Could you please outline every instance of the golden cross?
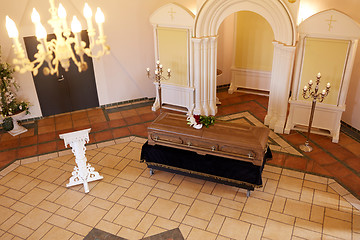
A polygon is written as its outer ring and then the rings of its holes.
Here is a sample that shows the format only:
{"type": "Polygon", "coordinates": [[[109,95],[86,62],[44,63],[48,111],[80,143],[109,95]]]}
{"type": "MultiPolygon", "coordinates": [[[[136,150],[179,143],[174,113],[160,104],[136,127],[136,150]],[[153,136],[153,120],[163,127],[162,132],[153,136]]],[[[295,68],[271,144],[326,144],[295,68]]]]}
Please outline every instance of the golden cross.
{"type": "Polygon", "coordinates": [[[325,20],[329,22],[328,26],[329,24],[329,28],[328,31],[332,30],[330,29],[333,28],[332,23],[332,22],[336,22],[336,20],[334,20],[332,14],[331,17],[329,20],[325,20]]]}
{"type": "Polygon", "coordinates": [[[170,8],[172,9],[168,12],[171,17],[171,20],[175,19],[174,18],[174,14],[177,12],[173,11],[173,8],[170,8]]]}

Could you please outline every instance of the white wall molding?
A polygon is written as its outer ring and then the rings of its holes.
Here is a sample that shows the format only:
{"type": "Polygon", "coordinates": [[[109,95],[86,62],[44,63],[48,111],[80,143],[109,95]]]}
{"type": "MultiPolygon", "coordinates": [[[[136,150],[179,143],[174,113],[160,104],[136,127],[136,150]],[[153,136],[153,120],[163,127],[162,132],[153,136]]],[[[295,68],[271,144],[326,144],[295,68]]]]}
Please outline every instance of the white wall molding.
{"type": "Polygon", "coordinates": [[[271,71],[266,71],[249,69],[232,67],[231,70],[231,82],[230,86],[228,90],[229,94],[231,94],[239,88],[245,88],[253,90],[268,91],[270,90],[271,76],[271,71]]]}

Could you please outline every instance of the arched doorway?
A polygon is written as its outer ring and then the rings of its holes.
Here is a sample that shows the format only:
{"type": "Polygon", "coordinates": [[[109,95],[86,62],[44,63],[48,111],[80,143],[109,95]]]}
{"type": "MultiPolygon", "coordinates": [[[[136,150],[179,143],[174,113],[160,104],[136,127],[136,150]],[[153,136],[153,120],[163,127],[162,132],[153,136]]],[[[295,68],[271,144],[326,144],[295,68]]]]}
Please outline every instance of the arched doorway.
{"type": "Polygon", "coordinates": [[[295,23],[289,11],[282,1],[278,0],[206,0],[196,16],[192,41],[192,57],[194,66],[192,75],[194,80],[195,94],[195,105],[194,114],[215,115],[217,111],[216,100],[217,36],[218,30],[220,25],[227,16],[239,11],[249,11],[257,13],[266,19],[269,23],[273,30],[275,39],[274,43],[274,52],[268,111],[264,122],[277,132],[283,132],[286,119],[288,98],[295,51],[296,33],[295,23]]]}

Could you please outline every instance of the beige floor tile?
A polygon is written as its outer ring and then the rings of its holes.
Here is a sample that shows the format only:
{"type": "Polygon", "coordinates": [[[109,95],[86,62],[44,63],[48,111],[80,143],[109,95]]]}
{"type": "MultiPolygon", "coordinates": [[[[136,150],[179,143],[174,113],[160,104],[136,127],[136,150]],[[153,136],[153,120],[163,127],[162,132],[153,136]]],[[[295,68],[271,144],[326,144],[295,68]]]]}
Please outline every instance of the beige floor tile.
{"type": "Polygon", "coordinates": [[[8,190],[9,190],[9,188],[2,185],[0,185],[0,195],[1,195],[8,190]]]}
{"type": "Polygon", "coordinates": [[[172,201],[167,200],[159,198],[158,198],[148,212],[157,216],[163,217],[168,219],[172,216],[179,204],[172,201]]]}
{"type": "Polygon", "coordinates": [[[27,184],[34,179],[34,178],[21,174],[19,174],[15,177],[11,179],[7,182],[6,181],[5,186],[18,190],[19,190],[25,186],[27,184]]]}
{"type": "Polygon", "coordinates": [[[171,220],[177,221],[178,222],[182,222],[182,221],[187,213],[189,211],[190,207],[185,205],[179,204],[173,215],[171,216],[171,220]]]}
{"type": "Polygon", "coordinates": [[[131,240],[135,240],[143,238],[144,234],[140,232],[124,227],[122,228],[121,228],[117,235],[123,238],[131,240]]]}
{"type": "Polygon", "coordinates": [[[25,214],[29,213],[33,208],[34,210],[34,206],[29,205],[25,203],[19,202],[19,201],[15,203],[10,207],[10,208],[21,213],[25,214]]]}
{"type": "Polygon", "coordinates": [[[37,186],[37,185],[41,183],[41,182],[43,182],[38,179],[35,179],[33,180],[26,185],[21,189],[22,192],[27,193],[37,186]]]}
{"type": "Polygon", "coordinates": [[[274,211],[270,211],[268,218],[269,219],[287,224],[294,225],[295,223],[295,217],[290,215],[279,213],[274,211]]]}
{"type": "Polygon", "coordinates": [[[118,233],[121,228],[122,227],[118,225],[107,221],[101,220],[96,226],[96,228],[101,230],[112,234],[115,235],[118,233]]]}
{"type": "Polygon", "coordinates": [[[303,219],[297,218],[295,221],[295,226],[298,227],[303,228],[308,230],[317,232],[322,233],[322,224],[317,223],[309,221],[303,219]]]}
{"type": "Polygon", "coordinates": [[[159,197],[164,199],[168,199],[169,200],[174,194],[171,192],[170,192],[156,188],[153,188],[149,194],[155,196],[155,197],[159,197]]]}
{"type": "Polygon", "coordinates": [[[118,177],[131,181],[135,181],[142,173],[144,170],[137,168],[129,166],[128,166],[123,169],[125,170],[122,170],[118,177]]]}
{"type": "Polygon", "coordinates": [[[16,224],[11,228],[10,228],[8,232],[23,239],[27,239],[34,231],[31,229],[18,224],[16,224]]]}
{"type": "Polygon", "coordinates": [[[52,192],[51,193],[46,199],[47,200],[53,202],[67,190],[67,188],[61,186],[59,187],[55,190],[52,192]]]}
{"type": "Polygon", "coordinates": [[[190,226],[204,230],[205,230],[209,223],[209,222],[198,218],[186,215],[182,223],[190,226]]]}
{"type": "Polygon", "coordinates": [[[245,239],[249,231],[251,225],[242,221],[229,218],[226,218],[222,226],[219,234],[233,239],[245,239]]]}
{"type": "Polygon", "coordinates": [[[353,228],[355,232],[360,233],[360,215],[354,214],[353,215],[353,221],[352,219],[353,223],[353,228]]]}
{"type": "Polygon", "coordinates": [[[89,194],[92,196],[97,197],[104,199],[107,199],[114,191],[117,187],[116,185],[111,184],[100,181],[101,182],[98,182],[94,188],[90,190],[89,194]]]}
{"type": "Polygon", "coordinates": [[[170,184],[174,185],[179,186],[184,179],[185,177],[181,175],[174,175],[174,176],[169,183],[170,184]]]}
{"type": "Polygon", "coordinates": [[[209,225],[208,225],[206,230],[216,234],[218,234],[223,223],[225,219],[225,216],[217,215],[219,214],[214,214],[211,219],[209,225]]]}
{"type": "Polygon", "coordinates": [[[58,188],[58,185],[53,184],[48,182],[42,181],[41,183],[37,185],[38,188],[49,191],[49,192],[53,192],[54,190],[58,188]]]}
{"type": "Polygon", "coordinates": [[[73,233],[64,229],[59,228],[55,226],[50,230],[50,231],[46,233],[44,237],[41,239],[46,240],[66,240],[70,239],[73,234],[73,233]]]}
{"type": "Polygon", "coordinates": [[[216,196],[212,195],[202,192],[201,191],[197,197],[198,200],[200,200],[215,204],[219,204],[219,203],[221,199],[221,197],[216,196]]]}
{"type": "Polygon", "coordinates": [[[43,224],[30,235],[27,239],[28,240],[37,240],[42,238],[53,226],[45,222],[44,224],[43,224]]]}
{"type": "Polygon", "coordinates": [[[197,217],[203,219],[209,222],[217,207],[217,205],[198,200],[195,200],[195,201],[188,212],[189,217],[190,216],[197,217]]]}
{"type": "Polygon", "coordinates": [[[241,211],[236,210],[229,208],[221,206],[218,206],[215,212],[216,213],[220,215],[237,219],[239,219],[240,215],[241,215],[241,211]]]}
{"type": "Polygon", "coordinates": [[[263,231],[263,227],[258,226],[254,225],[251,225],[250,230],[248,234],[246,239],[249,240],[256,240],[261,239],[261,238],[263,231]]]}
{"type": "Polygon", "coordinates": [[[71,222],[71,220],[67,218],[54,214],[48,219],[47,218],[47,223],[50,223],[51,224],[65,229],[71,222]]]}
{"type": "Polygon", "coordinates": [[[126,192],[127,188],[121,187],[119,185],[107,199],[109,201],[113,202],[117,202],[124,194],[126,192]]]}
{"type": "Polygon", "coordinates": [[[24,196],[19,200],[30,205],[35,206],[37,205],[50,195],[50,192],[37,188],[35,188],[30,191],[24,196]]]}
{"type": "Polygon", "coordinates": [[[214,195],[225,198],[233,200],[237,193],[238,189],[238,188],[221,184],[216,184],[216,185],[212,193],[212,195],[214,195]]]}
{"type": "Polygon", "coordinates": [[[144,233],[146,233],[150,228],[153,224],[157,217],[157,216],[150,214],[146,214],[142,219],[138,225],[137,226],[135,230],[144,233]]]}
{"type": "Polygon", "coordinates": [[[19,221],[19,223],[34,230],[35,230],[45,222],[52,214],[46,211],[36,208],[35,208],[30,212],[23,218],[19,221]]]}
{"type": "Polygon", "coordinates": [[[270,179],[269,178],[266,182],[265,186],[264,187],[264,192],[268,193],[273,194],[275,193],[278,185],[278,181],[270,179]]]}
{"type": "Polygon", "coordinates": [[[46,181],[51,182],[55,181],[57,178],[63,175],[67,176],[67,178],[70,178],[71,174],[59,169],[51,167],[49,167],[38,176],[37,177],[38,179],[46,181]]]}
{"type": "Polygon", "coordinates": [[[320,206],[327,207],[331,208],[338,209],[339,202],[339,198],[340,196],[336,194],[315,190],[313,204],[315,204],[320,206]]]}
{"type": "Polygon", "coordinates": [[[59,208],[55,213],[61,216],[63,216],[72,220],[76,218],[79,214],[81,212],[65,207],[64,208],[63,206],[59,208]]]}
{"type": "Polygon", "coordinates": [[[85,193],[83,193],[71,190],[72,189],[69,189],[63,193],[55,202],[55,203],[60,204],[64,206],[69,208],[73,208],[85,195],[85,193]]]}
{"type": "Polygon", "coordinates": [[[131,229],[135,229],[138,224],[145,215],[145,212],[140,211],[132,208],[126,207],[125,207],[113,222],[121,226],[124,226],[131,229]]]}
{"type": "Polygon", "coordinates": [[[117,204],[116,204],[108,211],[107,211],[106,215],[104,215],[103,219],[107,221],[113,222],[114,220],[120,213],[125,207],[121,205],[117,204]]]}
{"type": "Polygon", "coordinates": [[[317,232],[312,231],[305,229],[297,227],[294,227],[294,230],[293,235],[299,237],[303,239],[313,240],[317,240],[322,239],[322,234],[317,232]]]}
{"type": "Polygon", "coordinates": [[[292,200],[293,199],[288,199],[286,202],[284,212],[286,214],[300,218],[306,219],[308,220],[310,216],[311,204],[306,203],[298,201],[292,200]]]}
{"type": "Polygon", "coordinates": [[[169,230],[171,230],[179,227],[180,223],[178,222],[177,222],[160,217],[157,217],[153,224],[155,226],[156,226],[169,230]]]}
{"type": "Polygon", "coordinates": [[[89,226],[94,227],[103,217],[106,213],[106,211],[102,209],[89,205],[75,218],[75,221],[82,223],[89,226]]]}
{"type": "Polygon", "coordinates": [[[196,197],[199,193],[203,185],[202,184],[194,183],[189,181],[185,181],[184,179],[176,191],[176,193],[182,195],[193,198],[197,198],[196,197]]]}
{"type": "Polygon", "coordinates": [[[189,240],[197,240],[202,239],[213,240],[211,239],[215,240],[217,236],[216,234],[208,232],[195,228],[193,228],[190,233],[188,237],[186,238],[189,240]]]}
{"type": "Polygon", "coordinates": [[[137,209],[142,211],[147,212],[151,207],[153,205],[157,198],[153,196],[148,195],[141,203],[137,209]]]}
{"type": "Polygon", "coordinates": [[[323,229],[323,233],[334,237],[345,239],[351,239],[351,223],[346,221],[341,220],[326,216],[325,216],[323,229]]]}
{"type": "Polygon", "coordinates": [[[154,180],[160,181],[164,182],[169,183],[175,175],[175,174],[163,171],[157,170],[155,170],[155,174],[151,176],[149,175],[149,171],[147,170],[146,169],[143,173],[144,178],[145,177],[149,177],[154,180]]]}
{"type": "MultiPolygon", "coordinates": [[[[172,196],[171,194],[170,200],[172,201],[186,205],[191,206],[195,200],[194,198],[188,197],[183,195],[177,194],[173,194],[172,196]]],[[[160,196],[159,194],[158,196],[162,198],[161,194],[160,196]]],[[[200,199],[198,195],[198,199],[201,200],[201,197],[200,199]]],[[[201,194],[200,192],[199,196],[201,194]]]]}
{"type": "Polygon", "coordinates": [[[186,239],[190,232],[192,228],[191,226],[183,224],[180,224],[179,229],[181,232],[184,238],[186,239]]]}
{"type": "Polygon", "coordinates": [[[76,203],[76,204],[73,208],[74,210],[81,211],[85,209],[85,208],[96,198],[90,195],[86,194],[80,201],[76,203]]]}
{"type": "Polygon", "coordinates": [[[170,192],[175,192],[178,187],[179,186],[167,183],[161,182],[157,182],[157,184],[155,186],[156,188],[164,190],[170,192]]]}
{"type": "Polygon", "coordinates": [[[113,202],[108,201],[103,199],[97,198],[95,198],[91,203],[91,205],[105,210],[108,210],[113,207],[115,203],[113,202]]]}
{"type": "Polygon", "coordinates": [[[319,223],[323,224],[324,214],[325,209],[326,208],[322,207],[316,205],[312,205],[311,210],[310,221],[316,222],[319,223]]]}
{"type": "Polygon", "coordinates": [[[328,208],[326,208],[325,211],[325,216],[327,216],[341,220],[347,221],[350,222],[352,221],[352,211],[348,212],[340,211],[334,209],[328,208]]]}
{"type": "Polygon", "coordinates": [[[227,199],[223,198],[222,198],[219,204],[221,206],[222,206],[234,209],[235,210],[241,211],[243,209],[244,205],[244,203],[240,202],[227,199]]]}
{"type": "Polygon", "coordinates": [[[0,205],[4,207],[8,208],[17,202],[16,201],[16,200],[13,199],[5,196],[0,196],[0,205]]]}
{"type": "Polygon", "coordinates": [[[102,166],[110,168],[114,168],[120,161],[121,163],[122,158],[117,156],[111,155],[107,155],[105,156],[98,162],[96,163],[102,166]]]}
{"type": "MultiPolygon", "coordinates": [[[[280,174],[266,171],[263,171],[262,176],[264,178],[271,179],[277,181],[280,179],[280,174]]],[[[267,166],[266,164],[265,166],[267,166]]]]}
{"type": "Polygon", "coordinates": [[[118,177],[114,178],[111,182],[111,183],[116,185],[127,189],[128,188],[133,184],[133,181],[126,180],[118,177]]]}
{"type": "Polygon", "coordinates": [[[87,225],[80,223],[76,221],[72,221],[68,226],[66,229],[73,232],[83,236],[85,236],[91,231],[92,227],[90,227],[87,225]]]}
{"type": "Polygon", "coordinates": [[[264,230],[263,237],[271,239],[283,239],[281,240],[291,239],[293,228],[293,226],[291,225],[278,222],[272,220],[268,220],[265,226],[264,230]]]}
{"type": "Polygon", "coordinates": [[[299,200],[300,198],[301,193],[300,192],[296,192],[283,189],[279,188],[278,188],[275,194],[277,196],[278,196],[290,199],[299,200]]]}
{"type": "Polygon", "coordinates": [[[286,190],[300,193],[302,188],[303,180],[298,178],[291,177],[282,175],[280,178],[278,186],[278,188],[281,188],[286,190]]]}
{"type": "Polygon", "coordinates": [[[123,196],[117,201],[118,204],[126,206],[132,208],[137,209],[141,203],[141,201],[134,199],[123,196]]]}
{"type": "Polygon", "coordinates": [[[151,187],[143,185],[136,183],[135,183],[124,193],[124,197],[125,196],[136,199],[142,201],[149,193],[152,189],[151,187]]]}
{"type": "Polygon", "coordinates": [[[314,190],[315,189],[304,187],[303,186],[300,197],[300,201],[310,203],[312,203],[313,200],[314,190]]]}
{"type": "Polygon", "coordinates": [[[307,180],[304,180],[303,187],[305,187],[319,190],[324,191],[326,191],[328,186],[327,184],[319,183],[307,180]]]}
{"type": "Polygon", "coordinates": [[[271,202],[266,201],[254,198],[249,198],[245,204],[243,211],[248,213],[253,214],[258,216],[267,217],[268,214],[271,206],[271,202]]]}
{"type": "Polygon", "coordinates": [[[24,214],[17,212],[16,213],[11,216],[12,217],[7,218],[7,220],[3,223],[0,225],[0,229],[4,231],[7,231],[17,223],[20,219],[24,217],[24,214]]]}
{"type": "Polygon", "coordinates": [[[286,198],[279,196],[274,196],[274,199],[271,206],[271,210],[274,211],[280,212],[282,213],[284,209],[286,201],[286,198]]]}
{"type": "MultiPolygon", "coordinates": [[[[136,182],[141,184],[144,185],[152,187],[153,187],[159,182],[156,180],[154,180],[147,177],[140,176],[140,177],[136,179],[136,182]]],[[[177,176],[179,175],[174,175],[177,176]]]]}
{"type": "Polygon", "coordinates": [[[264,217],[262,217],[247,213],[243,212],[240,217],[239,220],[255,225],[259,226],[264,227],[267,219],[264,217]]]}
{"type": "Polygon", "coordinates": [[[15,199],[19,199],[23,197],[26,194],[22,192],[17,190],[12,189],[8,189],[8,191],[6,191],[3,195],[10,198],[15,199]]]}

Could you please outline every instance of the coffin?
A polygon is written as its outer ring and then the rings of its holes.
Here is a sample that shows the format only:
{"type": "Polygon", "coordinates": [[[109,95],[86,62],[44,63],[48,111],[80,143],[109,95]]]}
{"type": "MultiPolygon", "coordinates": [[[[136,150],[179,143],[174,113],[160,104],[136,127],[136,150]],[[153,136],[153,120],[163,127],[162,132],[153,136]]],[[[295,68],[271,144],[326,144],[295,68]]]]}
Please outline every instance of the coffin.
{"type": "Polygon", "coordinates": [[[263,166],[264,157],[266,152],[269,132],[268,128],[226,122],[217,120],[214,125],[207,128],[197,129],[190,127],[187,123],[186,116],[172,113],[164,113],[160,114],[151,124],[148,128],[148,145],[161,145],[195,152],[199,154],[205,155],[205,154],[228,158],[252,163],[257,166],[263,166]]]}

